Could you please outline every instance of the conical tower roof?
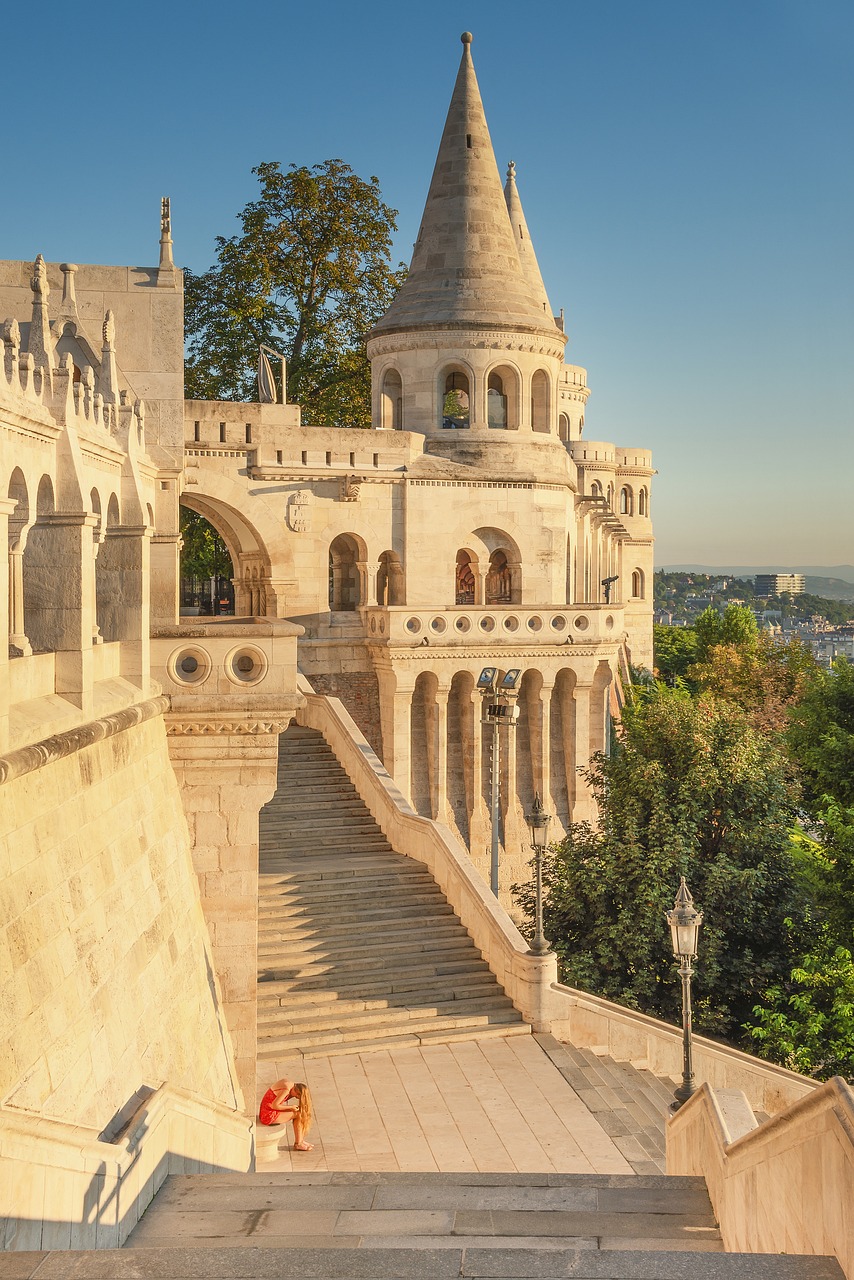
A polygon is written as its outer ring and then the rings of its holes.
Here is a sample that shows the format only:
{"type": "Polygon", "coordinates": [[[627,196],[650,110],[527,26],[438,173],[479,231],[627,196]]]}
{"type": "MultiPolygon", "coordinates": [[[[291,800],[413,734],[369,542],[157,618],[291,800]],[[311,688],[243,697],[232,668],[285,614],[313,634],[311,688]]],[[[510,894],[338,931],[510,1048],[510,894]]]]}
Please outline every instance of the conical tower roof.
{"type": "Polygon", "coordinates": [[[510,160],[504,190],[505,200],[510,222],[523,272],[539,304],[545,308],[546,314],[551,315],[551,308],[525,218],[516,182],[516,167],[514,162],[510,160]]]}
{"type": "Polygon", "coordinates": [[[429,327],[498,325],[511,330],[541,330],[554,334],[555,327],[543,288],[538,297],[523,271],[509,218],[471,56],[471,34],[461,36],[464,48],[408,276],[388,310],[374,328],[372,334],[429,327]]]}

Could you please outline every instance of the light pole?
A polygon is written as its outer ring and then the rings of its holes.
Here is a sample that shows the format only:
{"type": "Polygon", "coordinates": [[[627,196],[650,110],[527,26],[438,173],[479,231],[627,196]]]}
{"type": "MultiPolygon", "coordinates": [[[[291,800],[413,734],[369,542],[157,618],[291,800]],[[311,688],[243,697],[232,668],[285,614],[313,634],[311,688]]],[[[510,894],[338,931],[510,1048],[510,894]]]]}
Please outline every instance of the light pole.
{"type": "Polygon", "coordinates": [[[500,809],[499,799],[500,761],[499,725],[503,724],[514,729],[519,716],[519,708],[516,702],[522,669],[512,669],[503,673],[496,667],[483,668],[476,686],[483,699],[483,714],[481,724],[492,727],[491,744],[491,782],[490,805],[491,834],[490,883],[493,892],[497,897],[499,889],[500,809]]]}
{"type": "Polygon", "coordinates": [[[525,818],[529,829],[531,846],[535,855],[535,893],[536,897],[535,934],[530,950],[533,955],[546,955],[550,949],[543,932],[542,883],[542,860],[544,851],[547,846],[547,830],[552,817],[544,809],[537,791],[531,811],[525,818]]]}
{"type": "Polygon", "coordinates": [[[682,982],[683,1026],[683,1073],[682,1084],[676,1088],[671,1109],[675,1112],[693,1095],[697,1088],[693,1072],[692,1051],[691,979],[694,973],[690,963],[697,957],[699,929],[703,921],[703,913],[696,910],[684,876],[682,875],[673,910],[667,912],[666,916],[670,929],[674,957],[680,962],[679,972],[682,982]]]}

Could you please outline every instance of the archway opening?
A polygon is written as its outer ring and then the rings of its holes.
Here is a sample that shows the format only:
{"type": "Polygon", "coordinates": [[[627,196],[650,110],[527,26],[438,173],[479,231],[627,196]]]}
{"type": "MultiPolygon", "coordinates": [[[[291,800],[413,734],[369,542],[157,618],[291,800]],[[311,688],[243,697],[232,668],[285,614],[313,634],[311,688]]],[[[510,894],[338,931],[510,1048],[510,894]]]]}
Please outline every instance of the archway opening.
{"type": "Polygon", "coordinates": [[[486,578],[486,597],[485,604],[490,605],[509,605],[513,599],[511,571],[505,551],[497,550],[490,555],[489,567],[486,578]]]}
{"type": "Polygon", "coordinates": [[[182,543],[180,566],[180,613],[186,616],[198,615],[213,616],[234,615],[233,561],[224,540],[213,524],[197,512],[181,504],[180,511],[180,528],[182,543]]]}
{"type": "Polygon", "coordinates": [[[468,551],[462,549],[457,552],[455,571],[455,605],[474,605],[476,601],[477,582],[475,562],[468,551]]]}
{"type": "Polygon", "coordinates": [[[349,534],[337,535],[330,545],[329,554],[329,608],[333,611],[354,611],[362,602],[360,596],[360,583],[358,567],[359,557],[359,549],[354,539],[349,534]]]}
{"type": "Polygon", "coordinates": [[[451,371],[445,378],[443,395],[442,426],[447,429],[464,429],[470,427],[470,389],[468,375],[460,371],[451,371]]]}
{"type": "Polygon", "coordinates": [[[531,423],[533,432],[548,433],[550,428],[549,418],[550,414],[549,377],[543,370],[536,370],[532,378],[531,389],[531,423]]]}
{"type": "Polygon", "coordinates": [[[389,369],[383,377],[381,397],[381,424],[384,429],[393,429],[397,430],[402,428],[402,381],[399,372],[395,369],[389,369]]]}
{"type": "Polygon", "coordinates": [[[376,585],[376,592],[377,604],[381,606],[392,606],[405,604],[405,584],[403,568],[398,555],[392,551],[384,551],[379,558],[376,585]]]}

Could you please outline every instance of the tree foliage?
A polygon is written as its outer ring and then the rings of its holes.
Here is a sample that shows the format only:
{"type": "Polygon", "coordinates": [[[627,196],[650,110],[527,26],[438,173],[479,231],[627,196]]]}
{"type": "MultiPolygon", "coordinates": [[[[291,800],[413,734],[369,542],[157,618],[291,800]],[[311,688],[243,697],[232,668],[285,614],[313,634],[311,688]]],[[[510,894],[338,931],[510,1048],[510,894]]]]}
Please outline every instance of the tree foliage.
{"type": "Polygon", "coordinates": [[[854,666],[844,658],[838,658],[829,671],[819,671],[792,714],[788,738],[790,749],[799,762],[804,782],[805,797],[815,810],[823,808],[825,795],[846,807],[854,807],[854,666]]]}
{"type": "Polygon", "coordinates": [[[225,543],[217,531],[204,517],[182,505],[180,509],[180,531],[183,544],[181,554],[181,575],[203,579],[212,577],[232,578],[234,572],[232,562],[225,543]]]}
{"type": "MultiPolygon", "coordinates": [[[[760,993],[789,975],[794,959],[792,933],[784,928],[784,919],[802,917],[802,899],[790,833],[795,807],[783,756],[769,737],[756,731],[738,706],[707,693],[695,699],[686,691],[657,684],[626,709],[619,748],[612,757],[595,756],[589,776],[602,815],[598,830],[584,824],[573,826],[566,840],[554,848],[546,862],[546,931],[559,955],[564,981],[672,1020],[678,1019],[680,994],[664,919],[683,873],[705,913],[702,962],[695,979],[697,1028],[738,1041],[760,993]]],[[[531,891],[522,889],[518,897],[527,911],[532,909],[531,891]]]]}
{"type": "Polygon", "coordinates": [[[363,344],[370,328],[385,311],[404,278],[404,268],[391,269],[391,236],[396,227],[396,211],[383,203],[377,177],[363,181],[342,160],[333,158],[311,168],[293,165],[284,173],[277,163],[262,163],[253,170],[260,182],[260,195],[239,214],[240,234],[217,238],[217,263],[202,275],[186,274],[186,394],[191,398],[255,400],[258,348],[262,342],[287,355],[288,399],[301,404],[306,423],[365,427],[370,424],[370,370],[363,344]]]}

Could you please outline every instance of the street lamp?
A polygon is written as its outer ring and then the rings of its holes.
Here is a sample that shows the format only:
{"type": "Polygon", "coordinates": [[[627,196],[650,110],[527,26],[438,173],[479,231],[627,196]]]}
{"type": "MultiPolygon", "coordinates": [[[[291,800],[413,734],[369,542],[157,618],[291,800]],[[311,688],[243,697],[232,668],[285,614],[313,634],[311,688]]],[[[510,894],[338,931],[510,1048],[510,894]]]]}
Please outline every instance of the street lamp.
{"type": "Polygon", "coordinates": [[[535,933],[530,950],[533,955],[546,955],[550,949],[543,932],[542,885],[542,858],[548,842],[547,837],[548,827],[552,816],[545,811],[537,791],[531,811],[525,818],[529,829],[531,847],[535,855],[535,886],[536,900],[535,933]]]}
{"type": "Polygon", "coordinates": [[[476,686],[483,699],[482,725],[492,727],[491,744],[491,792],[490,807],[491,829],[490,882],[493,893],[499,894],[499,858],[500,838],[499,771],[500,759],[499,726],[503,724],[514,729],[520,713],[516,700],[522,673],[520,669],[513,669],[503,672],[496,667],[487,667],[482,670],[476,686]]]}
{"type": "Polygon", "coordinates": [[[694,973],[690,963],[697,957],[699,929],[703,921],[703,914],[696,910],[684,876],[682,876],[673,909],[665,914],[670,928],[674,958],[680,962],[679,972],[682,982],[683,1028],[683,1073],[682,1084],[676,1089],[671,1109],[676,1112],[693,1094],[697,1088],[693,1072],[692,1051],[691,979],[694,973]]]}

